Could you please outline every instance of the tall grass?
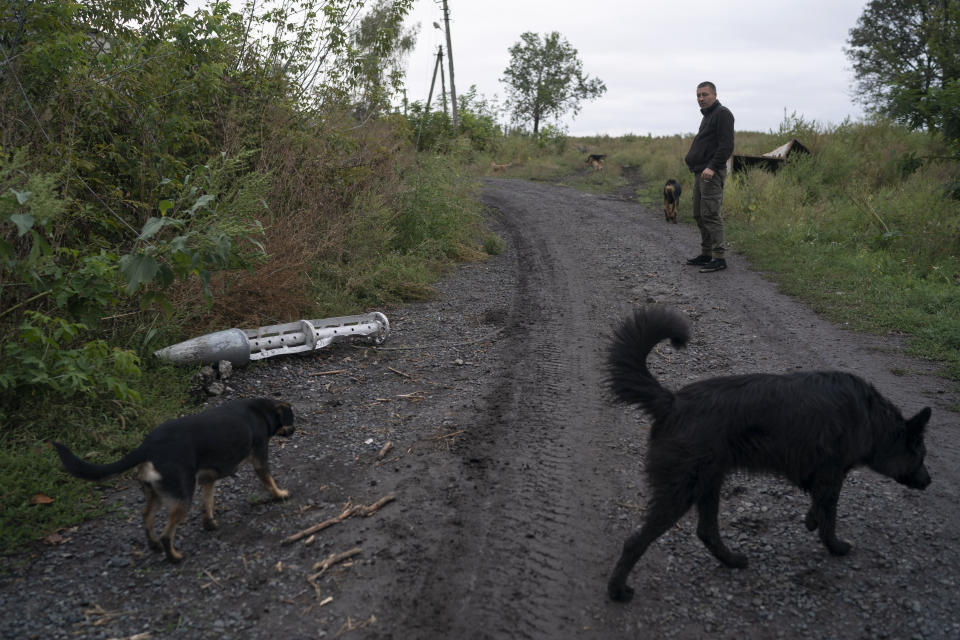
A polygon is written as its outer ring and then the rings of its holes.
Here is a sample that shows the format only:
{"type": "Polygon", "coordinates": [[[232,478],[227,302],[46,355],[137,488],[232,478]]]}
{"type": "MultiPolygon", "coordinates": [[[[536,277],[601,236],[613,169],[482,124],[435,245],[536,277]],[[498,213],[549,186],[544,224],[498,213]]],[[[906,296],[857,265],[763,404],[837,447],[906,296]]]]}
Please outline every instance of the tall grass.
{"type": "Polygon", "coordinates": [[[733,177],[725,193],[724,209],[732,245],[782,282],[786,291],[809,302],[820,313],[873,333],[907,333],[911,353],[942,361],[947,375],[960,380],[960,206],[944,189],[960,175],[958,163],[938,160],[948,152],[931,138],[880,122],[868,124],[846,124],[824,133],[811,156],[794,158],[777,175],[754,169],[733,177]]]}

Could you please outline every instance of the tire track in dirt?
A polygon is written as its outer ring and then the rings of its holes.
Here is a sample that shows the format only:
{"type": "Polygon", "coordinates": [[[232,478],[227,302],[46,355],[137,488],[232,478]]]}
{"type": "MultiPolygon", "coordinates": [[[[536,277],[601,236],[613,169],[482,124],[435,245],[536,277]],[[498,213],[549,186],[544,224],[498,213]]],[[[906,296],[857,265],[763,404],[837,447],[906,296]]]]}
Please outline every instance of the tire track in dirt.
{"type": "MultiPolygon", "coordinates": [[[[591,495],[603,482],[585,482],[585,475],[600,473],[596,466],[598,442],[589,435],[603,413],[611,410],[601,391],[601,344],[609,325],[597,317],[597,309],[607,303],[608,293],[595,279],[596,269],[584,265],[595,257],[580,241],[576,226],[567,225],[564,233],[545,233],[544,225],[557,226],[556,209],[568,210],[571,192],[534,193],[532,198],[514,196],[504,203],[500,191],[488,193],[486,204],[509,212],[499,217],[517,258],[518,286],[512,301],[508,335],[510,347],[503,377],[486,398],[485,409],[455,450],[463,457],[464,475],[456,500],[464,531],[471,533],[448,554],[458,558],[436,558],[438,567],[460,566],[446,581],[427,579],[425,585],[439,584],[443,592],[422,593],[417,600],[430,603],[432,635],[502,638],[563,637],[584,623],[581,602],[601,594],[609,549],[596,545],[597,509],[610,497],[591,495]],[[437,611],[436,602],[447,602],[443,611],[437,611]],[[582,590],[592,582],[589,595],[582,590]]],[[[411,616],[423,620],[420,611],[411,616]]]]}

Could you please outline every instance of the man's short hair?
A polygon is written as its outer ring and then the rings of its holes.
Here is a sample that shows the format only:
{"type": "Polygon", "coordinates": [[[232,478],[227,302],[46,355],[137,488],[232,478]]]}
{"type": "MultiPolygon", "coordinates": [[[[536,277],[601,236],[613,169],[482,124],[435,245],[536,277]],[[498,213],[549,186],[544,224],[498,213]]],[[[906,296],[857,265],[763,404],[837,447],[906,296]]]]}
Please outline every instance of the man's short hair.
{"type": "Polygon", "coordinates": [[[716,94],[717,90],[715,84],[709,81],[704,81],[697,85],[697,89],[705,87],[709,87],[712,93],[716,94]]]}

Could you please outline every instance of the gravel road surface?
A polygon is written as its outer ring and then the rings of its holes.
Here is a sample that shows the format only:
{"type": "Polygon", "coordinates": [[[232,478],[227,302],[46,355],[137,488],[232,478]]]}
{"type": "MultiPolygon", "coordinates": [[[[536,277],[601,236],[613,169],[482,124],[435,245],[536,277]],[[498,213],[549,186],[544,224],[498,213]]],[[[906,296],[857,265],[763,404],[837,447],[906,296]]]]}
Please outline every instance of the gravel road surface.
{"type": "Polygon", "coordinates": [[[286,502],[270,501],[249,466],[217,484],[218,531],[203,531],[197,500],[177,539],[187,559],[173,567],[147,548],[140,527],[141,494],[129,474],[102,485],[103,497],[117,514],[61,533],[63,542],[0,559],[0,638],[604,638],[835,638],[948,639],[960,637],[960,423],[957,385],[934,376],[934,366],[904,356],[897,336],[862,336],[830,323],[788,298],[734,253],[723,272],[703,274],[683,263],[700,245],[692,225],[666,225],[661,213],[614,196],[599,196],[545,184],[498,178],[483,184],[491,225],[506,241],[503,255],[461,267],[439,284],[437,300],[386,310],[393,334],[383,348],[340,344],[312,356],[271,359],[233,373],[226,398],[278,394],[293,403],[299,430],[291,438],[274,440],[270,454],[277,484],[293,494],[286,502]],[[833,558],[803,525],[807,496],[777,478],[734,475],[727,480],[721,505],[721,530],[730,546],[750,557],[747,570],[725,569],[696,539],[694,513],[652,545],[630,576],[637,595],[629,605],[607,601],[604,585],[624,539],[642,520],[646,491],[642,473],[648,424],[643,413],[611,403],[603,384],[603,354],[613,325],[635,306],[651,303],[671,305],[692,319],[692,343],[680,352],[663,343],[651,356],[651,369],[669,389],[709,376],[829,368],[853,371],[870,380],[909,416],[926,405],[934,409],[927,440],[932,485],[922,493],[865,470],[852,472],[841,496],[837,531],[855,547],[848,557],[833,558]],[[368,515],[345,516],[311,536],[283,545],[291,534],[389,496],[393,498],[368,515]],[[329,566],[316,566],[337,553],[351,556],[329,566]]]}

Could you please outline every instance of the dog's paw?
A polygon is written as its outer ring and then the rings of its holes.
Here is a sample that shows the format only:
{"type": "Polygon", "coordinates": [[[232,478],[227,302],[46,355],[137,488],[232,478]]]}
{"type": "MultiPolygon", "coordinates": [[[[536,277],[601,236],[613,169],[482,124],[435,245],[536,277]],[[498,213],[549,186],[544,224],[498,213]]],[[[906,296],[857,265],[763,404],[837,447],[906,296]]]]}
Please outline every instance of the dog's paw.
{"type": "Polygon", "coordinates": [[[733,552],[729,552],[719,559],[726,566],[730,568],[743,569],[747,567],[749,563],[747,556],[743,554],[733,552]]]}
{"type": "Polygon", "coordinates": [[[184,556],[173,547],[172,540],[167,538],[161,537],[160,541],[161,541],[163,549],[165,553],[166,559],[170,562],[175,564],[179,563],[183,560],[184,556]]]}
{"type": "Polygon", "coordinates": [[[851,551],[852,545],[842,540],[836,539],[835,540],[826,542],[825,543],[831,555],[838,556],[845,556],[851,551]]]}
{"type": "Polygon", "coordinates": [[[812,509],[807,514],[805,518],[805,524],[806,528],[810,531],[816,530],[819,526],[819,519],[816,515],[812,509]]]}
{"type": "Polygon", "coordinates": [[[218,523],[215,519],[211,519],[203,518],[203,526],[205,530],[210,531],[216,530],[220,527],[218,523]]]}
{"type": "Polygon", "coordinates": [[[608,595],[610,599],[619,602],[628,602],[634,597],[634,589],[626,584],[616,585],[611,582],[608,586],[608,595]]]}
{"type": "Polygon", "coordinates": [[[275,498],[280,499],[285,499],[289,498],[291,494],[289,490],[277,489],[277,491],[273,494],[275,498]]]}

